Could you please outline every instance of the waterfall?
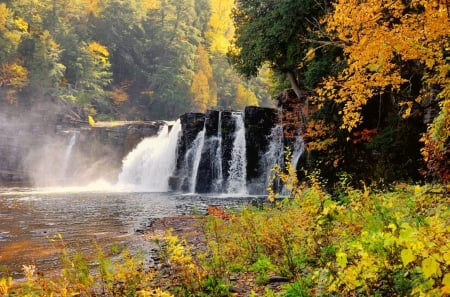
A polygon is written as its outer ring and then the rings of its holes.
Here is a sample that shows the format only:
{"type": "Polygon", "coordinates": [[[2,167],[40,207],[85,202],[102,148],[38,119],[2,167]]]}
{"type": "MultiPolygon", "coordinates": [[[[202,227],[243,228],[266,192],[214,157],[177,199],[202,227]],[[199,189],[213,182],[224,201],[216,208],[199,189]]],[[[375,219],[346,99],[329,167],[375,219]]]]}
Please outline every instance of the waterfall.
{"type": "Polygon", "coordinates": [[[181,125],[179,120],[177,120],[169,133],[169,124],[164,125],[157,136],[143,139],[134,150],[129,153],[123,161],[122,171],[119,176],[118,185],[126,188],[130,187],[139,190],[155,192],[163,192],[169,190],[168,181],[174,170],[176,165],[176,152],[179,134],[181,130],[181,125]]]}
{"type": "MultiPolygon", "coordinates": [[[[194,141],[191,148],[187,151],[186,156],[186,158],[192,159],[192,174],[190,177],[189,187],[189,191],[190,193],[194,193],[196,188],[197,179],[197,175],[200,163],[203,148],[205,140],[206,127],[204,126],[203,131],[199,132],[194,141]]],[[[185,163],[188,164],[189,166],[189,163],[185,163]]]]}
{"type": "Polygon", "coordinates": [[[213,161],[212,167],[213,165],[214,181],[213,185],[214,189],[214,192],[218,193],[222,191],[223,183],[222,153],[222,113],[223,112],[219,111],[218,120],[218,124],[217,139],[214,140],[216,148],[215,155],[212,161],[213,161]]]}
{"type": "MultiPolygon", "coordinates": [[[[284,163],[284,144],[283,127],[281,123],[272,128],[271,133],[269,137],[270,141],[269,146],[267,151],[264,155],[262,164],[263,166],[264,180],[262,180],[267,186],[273,177],[271,170],[276,164],[283,167],[284,163]]],[[[280,182],[278,178],[274,181],[274,185],[276,188],[280,188],[280,182]]]]}
{"type": "Polygon", "coordinates": [[[64,180],[67,178],[67,171],[68,167],[71,157],[73,148],[76,142],[77,136],[77,132],[74,131],[70,133],[72,135],[70,139],[64,155],[61,172],[61,179],[64,180]]]}
{"type": "Polygon", "coordinates": [[[233,144],[232,155],[230,162],[229,174],[228,181],[227,193],[238,194],[247,194],[246,181],[246,172],[247,168],[246,151],[245,130],[243,117],[242,113],[234,112],[232,115],[236,125],[233,144]]]}
{"type": "Polygon", "coordinates": [[[291,159],[291,163],[294,168],[297,168],[298,163],[300,158],[303,154],[305,150],[305,147],[303,138],[301,136],[297,136],[296,139],[295,144],[294,142],[293,149],[291,159]]]}

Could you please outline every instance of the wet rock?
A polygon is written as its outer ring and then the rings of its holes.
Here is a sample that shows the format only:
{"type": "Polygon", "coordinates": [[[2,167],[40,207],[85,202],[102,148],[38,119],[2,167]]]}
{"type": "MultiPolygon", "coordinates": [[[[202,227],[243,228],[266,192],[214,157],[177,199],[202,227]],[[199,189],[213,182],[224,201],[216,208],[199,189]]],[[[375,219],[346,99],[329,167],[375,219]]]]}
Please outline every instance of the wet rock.
{"type": "Polygon", "coordinates": [[[278,120],[277,110],[270,108],[250,107],[246,107],[245,110],[244,120],[246,132],[246,145],[247,167],[247,179],[249,180],[258,178],[262,173],[260,169],[259,162],[262,156],[266,152],[269,142],[269,137],[271,130],[276,124],[278,120]]]}

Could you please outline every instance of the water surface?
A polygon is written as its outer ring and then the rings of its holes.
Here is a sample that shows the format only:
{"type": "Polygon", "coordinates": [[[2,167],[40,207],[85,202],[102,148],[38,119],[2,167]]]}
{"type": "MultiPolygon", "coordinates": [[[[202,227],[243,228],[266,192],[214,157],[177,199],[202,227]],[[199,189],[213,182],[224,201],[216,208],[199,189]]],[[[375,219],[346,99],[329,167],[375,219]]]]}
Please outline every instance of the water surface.
{"type": "Polygon", "coordinates": [[[7,266],[11,275],[20,275],[22,265],[36,265],[38,271],[49,271],[59,267],[60,243],[52,243],[50,239],[59,233],[63,237],[64,243],[67,247],[78,247],[82,250],[88,250],[93,248],[93,239],[104,246],[113,243],[124,243],[135,247],[142,247],[149,243],[144,241],[142,234],[156,218],[184,215],[195,213],[205,213],[208,205],[219,205],[234,208],[262,197],[236,197],[188,195],[172,193],[136,193],[83,189],[21,189],[0,189],[0,266],[7,266]]]}

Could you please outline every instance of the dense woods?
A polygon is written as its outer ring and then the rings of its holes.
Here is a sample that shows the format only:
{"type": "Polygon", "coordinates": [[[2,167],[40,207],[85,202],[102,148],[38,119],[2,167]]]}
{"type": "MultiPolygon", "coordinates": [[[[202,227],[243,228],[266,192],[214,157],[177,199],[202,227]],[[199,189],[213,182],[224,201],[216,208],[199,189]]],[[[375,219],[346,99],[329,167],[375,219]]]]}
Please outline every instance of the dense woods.
{"type": "Polygon", "coordinates": [[[308,147],[308,166],[319,169],[334,182],[342,172],[356,173],[355,180],[370,179],[382,184],[398,179],[418,179],[424,176],[434,180],[449,180],[449,157],[450,31],[448,1],[441,0],[375,1],[337,0],[303,1],[243,0],[123,1],[119,0],[75,1],[51,0],[41,1],[21,0],[0,2],[0,96],[2,104],[27,107],[41,101],[65,102],[80,107],[96,120],[115,119],[173,119],[188,111],[204,111],[209,108],[228,108],[239,109],[247,105],[272,105],[270,98],[288,87],[292,89],[308,111],[303,133],[308,147]]]}
{"type": "Polygon", "coordinates": [[[230,68],[225,56],[233,30],[230,14],[233,1],[156,1],[124,1],[114,0],[88,1],[84,0],[70,1],[0,1],[0,34],[1,52],[0,91],[2,102],[23,106],[50,99],[73,103],[84,108],[96,119],[173,119],[188,111],[204,111],[210,107],[241,108],[246,105],[271,104],[260,80],[246,81],[230,68]],[[243,94],[248,94],[251,101],[247,102],[243,94]]]}

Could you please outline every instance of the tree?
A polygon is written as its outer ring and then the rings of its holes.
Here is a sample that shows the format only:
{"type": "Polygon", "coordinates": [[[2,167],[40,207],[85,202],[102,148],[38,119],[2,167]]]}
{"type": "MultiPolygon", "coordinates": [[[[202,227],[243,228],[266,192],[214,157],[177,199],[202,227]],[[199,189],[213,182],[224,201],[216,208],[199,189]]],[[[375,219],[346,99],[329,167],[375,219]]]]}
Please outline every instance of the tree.
{"type": "Polygon", "coordinates": [[[225,55],[229,47],[232,36],[234,31],[233,22],[230,15],[233,5],[234,0],[210,0],[211,9],[211,15],[208,24],[208,29],[205,34],[205,38],[209,44],[209,48],[212,53],[217,53],[225,55]]]}
{"type": "Polygon", "coordinates": [[[203,45],[199,45],[197,49],[197,71],[194,76],[192,81],[191,90],[193,97],[193,102],[195,107],[197,111],[204,112],[207,108],[211,108],[217,106],[217,86],[213,74],[212,68],[209,62],[209,57],[208,53],[203,45]]]}
{"type": "Polygon", "coordinates": [[[239,110],[244,108],[246,106],[259,106],[258,101],[255,94],[241,83],[239,83],[236,87],[236,93],[235,97],[236,97],[235,101],[232,106],[232,108],[237,109],[239,110]]]}
{"type": "Polygon", "coordinates": [[[300,64],[308,53],[310,36],[315,29],[320,29],[320,24],[317,19],[327,11],[327,1],[305,0],[289,0],[285,1],[271,0],[238,0],[233,11],[233,17],[235,28],[235,36],[228,54],[230,61],[238,71],[247,77],[256,76],[260,68],[264,63],[268,63],[272,69],[287,76],[293,89],[299,98],[305,95],[299,85],[301,74],[300,64]]]}
{"type": "Polygon", "coordinates": [[[436,1],[406,1],[396,0],[384,1],[370,0],[361,2],[357,0],[338,0],[335,5],[333,13],[325,18],[328,34],[341,44],[345,44],[344,51],[348,65],[343,72],[336,77],[331,77],[325,81],[322,88],[317,91],[323,100],[331,100],[342,105],[342,127],[351,130],[358,126],[363,120],[361,112],[367,102],[390,93],[405,118],[413,114],[413,107],[422,109],[448,97],[450,85],[450,68],[448,59],[443,56],[449,47],[450,31],[450,24],[445,5],[436,1]]]}
{"type": "Polygon", "coordinates": [[[207,77],[201,69],[194,75],[192,84],[190,89],[193,96],[193,100],[194,110],[198,112],[205,112],[209,105],[210,94],[210,90],[207,77]]]}

